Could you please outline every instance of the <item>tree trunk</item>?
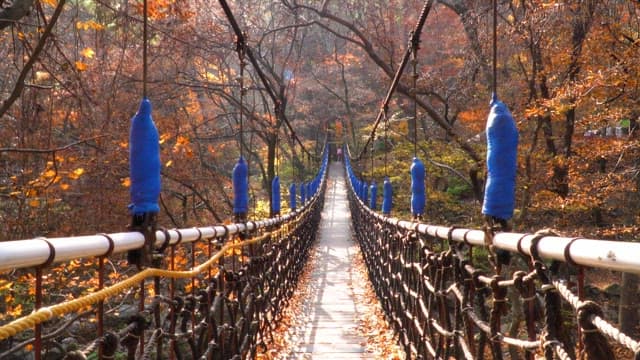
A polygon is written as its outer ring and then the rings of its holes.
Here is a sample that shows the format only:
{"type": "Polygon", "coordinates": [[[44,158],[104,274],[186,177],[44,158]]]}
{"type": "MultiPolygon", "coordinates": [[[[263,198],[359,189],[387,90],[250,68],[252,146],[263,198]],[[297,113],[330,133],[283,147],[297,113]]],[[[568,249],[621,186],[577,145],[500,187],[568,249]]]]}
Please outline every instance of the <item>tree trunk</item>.
{"type": "Polygon", "coordinates": [[[638,274],[622,273],[621,295],[619,309],[619,322],[621,331],[628,335],[632,336],[636,334],[636,327],[638,324],[638,309],[639,305],[637,301],[639,278],[638,274]]]}

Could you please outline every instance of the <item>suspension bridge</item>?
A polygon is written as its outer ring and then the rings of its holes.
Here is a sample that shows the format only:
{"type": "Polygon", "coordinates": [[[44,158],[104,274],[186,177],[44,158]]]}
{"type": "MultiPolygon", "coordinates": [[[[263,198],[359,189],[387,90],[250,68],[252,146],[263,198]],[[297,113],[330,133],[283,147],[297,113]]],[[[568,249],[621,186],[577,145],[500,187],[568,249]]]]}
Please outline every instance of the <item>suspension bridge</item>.
{"type": "Polygon", "coordinates": [[[270,219],[196,228],[129,232],[65,238],[37,238],[0,243],[0,269],[33,272],[32,290],[36,306],[33,312],[1,326],[2,358],[45,358],[84,359],[241,359],[258,357],[265,351],[264,340],[274,330],[312,251],[317,252],[310,314],[292,358],[371,358],[362,347],[363,340],[351,331],[357,307],[347,285],[351,272],[351,258],[355,244],[362,250],[374,290],[408,358],[432,359],[574,358],[602,359],[615,356],[612,349],[620,346],[638,358],[640,343],[616,329],[614,322],[605,318],[601,304],[585,299],[582,273],[585,268],[604,268],[624,272],[640,273],[637,244],[578,238],[565,238],[546,233],[524,234],[501,232],[489,236],[487,231],[434,225],[388,217],[368,207],[355,190],[350,163],[329,163],[326,150],[318,174],[317,187],[297,210],[270,219]],[[43,303],[47,289],[42,284],[53,264],[77,261],[95,269],[98,287],[74,299],[56,303],[43,303]],[[128,253],[149,250],[148,262],[130,277],[111,282],[105,264],[128,253]],[[88,321],[95,324],[95,337],[69,349],[59,344],[61,322],[88,321]],[[499,250],[509,251],[519,258],[510,265],[481,270],[475,266],[479,251],[490,256],[499,250]],[[136,310],[126,318],[118,318],[113,310],[129,302],[136,310]],[[560,273],[548,269],[550,262],[563,262],[576,271],[560,273]],[[187,254],[188,263],[177,264],[178,254],[187,254]]]}
{"type": "MultiPolygon", "coordinates": [[[[377,204],[377,185],[360,177],[351,162],[360,159],[344,147],[344,162],[329,162],[330,147],[324,144],[314,178],[289,188],[289,212],[280,209],[280,184],[277,175],[273,180],[271,205],[274,218],[248,220],[248,166],[241,153],[233,172],[234,223],[179,229],[163,229],[156,222],[161,185],[157,130],[151,118],[151,104],[147,97],[147,4],[144,0],[143,100],[132,122],[130,143],[131,225],[127,232],[69,237],[24,239],[0,243],[0,272],[28,274],[32,280],[15,287],[33,299],[33,311],[0,324],[0,359],[200,359],[250,359],[267,357],[265,341],[272,336],[298,286],[299,278],[312,258],[315,263],[308,321],[290,358],[372,358],[362,346],[363,339],[351,331],[358,308],[349,289],[352,257],[356,247],[362,252],[372,286],[407,359],[612,359],[620,357],[640,359],[640,342],[616,328],[616,322],[605,315],[602,304],[585,295],[584,269],[593,268],[640,274],[640,244],[560,236],[546,230],[532,234],[511,233],[508,224],[513,212],[518,135],[511,113],[496,95],[496,1],[494,5],[493,96],[487,130],[487,180],[483,209],[488,224],[484,229],[469,229],[448,225],[428,224],[422,220],[426,198],[424,165],[415,156],[411,168],[411,189],[395,189],[411,193],[412,220],[392,217],[392,185],[385,178],[381,208],[377,204]],[[92,279],[76,295],[62,299],[47,295],[66,284],[50,284],[46,280],[56,276],[53,266],[74,263],[92,279]],[[69,342],[69,327],[80,323],[91,329],[69,342]],[[114,275],[113,264],[125,258],[132,271],[114,275]]],[[[415,89],[415,65],[420,33],[433,2],[427,0],[363,151],[375,137],[378,124],[387,118],[387,107],[409,59],[413,55],[415,89]]],[[[301,147],[311,157],[285,117],[281,99],[266,80],[226,2],[220,1],[236,35],[242,75],[245,55],[253,65],[274,104],[277,112],[301,147]]],[[[240,138],[244,128],[240,111],[240,138]]]]}

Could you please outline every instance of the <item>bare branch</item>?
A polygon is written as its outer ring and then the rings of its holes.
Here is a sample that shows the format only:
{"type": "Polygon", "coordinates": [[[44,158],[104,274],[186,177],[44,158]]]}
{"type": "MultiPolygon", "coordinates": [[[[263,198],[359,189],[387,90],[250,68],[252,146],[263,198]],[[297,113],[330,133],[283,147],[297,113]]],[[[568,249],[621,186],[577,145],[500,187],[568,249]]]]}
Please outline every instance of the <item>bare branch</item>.
{"type": "Polygon", "coordinates": [[[0,153],[29,153],[48,154],[68,150],[73,147],[78,145],[87,143],[91,141],[108,135],[99,135],[87,139],[79,140],[63,146],[55,148],[46,149],[24,148],[0,148],[0,153]]]}
{"type": "Polygon", "coordinates": [[[9,97],[5,100],[0,108],[0,118],[4,115],[15,101],[19,98],[25,86],[25,80],[42,51],[47,40],[50,36],[55,25],[64,7],[66,0],[60,0],[58,3],[52,16],[29,59],[23,68],[17,80],[13,90],[9,97]]]}

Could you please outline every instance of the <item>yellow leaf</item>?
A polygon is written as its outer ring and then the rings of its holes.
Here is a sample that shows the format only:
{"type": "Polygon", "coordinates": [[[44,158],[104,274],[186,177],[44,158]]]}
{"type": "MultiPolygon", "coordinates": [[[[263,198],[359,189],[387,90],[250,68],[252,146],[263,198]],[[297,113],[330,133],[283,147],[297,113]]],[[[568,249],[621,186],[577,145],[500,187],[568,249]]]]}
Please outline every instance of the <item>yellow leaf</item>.
{"type": "Polygon", "coordinates": [[[63,184],[60,184],[60,188],[65,191],[69,189],[70,187],[70,185],[65,183],[61,183],[63,184]]]}
{"type": "Polygon", "coordinates": [[[131,185],[131,181],[129,177],[125,177],[127,178],[122,179],[121,184],[122,186],[126,187],[130,187],[131,185]]]}
{"type": "Polygon", "coordinates": [[[96,52],[92,49],[87,47],[88,48],[85,48],[81,51],[81,55],[85,57],[90,59],[94,57],[95,53],[96,52]]]}
{"type": "Polygon", "coordinates": [[[76,24],[76,29],[87,30],[91,30],[89,29],[98,30],[103,30],[104,26],[92,20],[89,20],[85,22],[79,20],[76,24]]]}
{"type": "Polygon", "coordinates": [[[29,202],[29,206],[34,207],[38,207],[40,205],[40,201],[37,199],[31,199],[29,202]]]}
{"type": "Polygon", "coordinates": [[[162,144],[172,136],[168,133],[165,133],[161,135],[159,140],[159,144],[162,144]]]}
{"type": "Polygon", "coordinates": [[[43,175],[43,177],[47,178],[51,178],[56,176],[56,171],[52,169],[48,169],[43,175]]]}
{"type": "Polygon", "coordinates": [[[84,172],[84,169],[82,168],[78,168],[76,169],[68,175],[68,177],[74,180],[78,179],[84,172]]]}
{"type": "Polygon", "coordinates": [[[172,162],[174,161],[170,160],[166,162],[165,167],[169,167],[174,163],[172,162]]]}
{"type": "Polygon", "coordinates": [[[83,71],[87,70],[88,67],[87,64],[84,63],[80,61],[76,61],[75,63],[76,67],[77,70],[82,72],[83,71]]]}
{"type": "Polygon", "coordinates": [[[0,291],[4,290],[8,290],[9,289],[13,286],[13,282],[10,282],[6,280],[1,280],[0,283],[0,291]]]}

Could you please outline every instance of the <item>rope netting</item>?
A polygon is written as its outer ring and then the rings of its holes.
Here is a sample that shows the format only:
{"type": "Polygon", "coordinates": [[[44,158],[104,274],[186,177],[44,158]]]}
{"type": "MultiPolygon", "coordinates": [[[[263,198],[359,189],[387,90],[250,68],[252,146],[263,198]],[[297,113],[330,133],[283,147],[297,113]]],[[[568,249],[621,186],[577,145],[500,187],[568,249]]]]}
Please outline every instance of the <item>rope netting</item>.
{"type": "MultiPolygon", "coordinates": [[[[129,277],[71,300],[44,305],[42,280],[51,264],[70,260],[88,265],[90,254],[99,257],[101,266],[96,275],[104,285],[106,275],[103,268],[105,258],[117,260],[119,254],[146,246],[146,237],[139,233],[103,234],[73,238],[19,240],[0,244],[0,257],[15,257],[12,262],[3,262],[3,269],[36,267],[35,297],[40,304],[32,313],[0,326],[0,359],[25,357],[25,347],[38,358],[83,359],[90,357],[101,359],[237,359],[254,358],[265,349],[264,342],[273,332],[294,290],[316,236],[324,200],[326,159],[318,174],[319,185],[311,191],[307,200],[297,211],[262,221],[186,229],[161,230],[154,234],[152,259],[150,265],[129,277]],[[97,323],[94,338],[87,342],[68,347],[60,345],[60,339],[70,335],[60,334],[61,323],[79,321],[89,312],[90,322],[97,323]],[[105,311],[106,303],[110,309],[132,307],[138,309],[123,319],[118,318],[117,311],[105,311]],[[189,260],[178,269],[178,250],[189,260]],[[84,261],[78,258],[77,253],[84,253],[84,261]],[[42,329],[42,335],[34,334],[35,329],[42,329]],[[23,251],[29,245],[34,252],[23,251]],[[46,247],[48,255],[41,251],[46,247]]],[[[88,336],[76,334],[80,340],[88,336]]]]}
{"type": "MultiPolygon", "coordinates": [[[[580,300],[577,294],[580,283],[579,276],[562,275],[554,269],[564,261],[567,268],[579,269],[583,265],[608,268],[608,263],[600,257],[601,250],[609,248],[610,254],[622,254],[624,250],[615,247],[616,242],[585,239],[565,239],[547,231],[531,234],[497,233],[490,244],[486,244],[486,235],[483,231],[430,225],[424,223],[404,221],[379,214],[367,207],[352,184],[349,194],[355,237],[362,250],[370,278],[389,322],[399,336],[401,344],[410,358],[434,359],[501,359],[506,358],[545,359],[616,359],[613,346],[626,349],[640,359],[640,344],[606,320],[601,306],[593,301],[580,300]],[[490,259],[495,248],[521,255],[503,266],[492,266],[490,259]],[[578,241],[589,244],[592,252],[588,255],[577,245],[578,241]]],[[[624,261],[617,270],[638,273],[640,265],[624,261]]],[[[632,252],[635,244],[617,244],[632,252]]]]}

